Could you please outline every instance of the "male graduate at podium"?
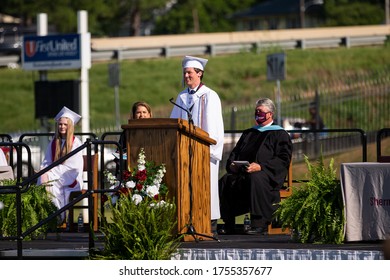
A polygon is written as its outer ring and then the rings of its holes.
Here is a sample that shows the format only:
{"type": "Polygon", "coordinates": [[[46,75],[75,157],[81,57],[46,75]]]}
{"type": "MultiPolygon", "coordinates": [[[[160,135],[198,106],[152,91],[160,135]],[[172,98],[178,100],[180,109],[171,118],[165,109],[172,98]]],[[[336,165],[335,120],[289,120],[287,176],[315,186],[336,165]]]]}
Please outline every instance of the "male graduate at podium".
{"type": "Polygon", "coordinates": [[[217,229],[217,221],[220,217],[218,186],[219,172],[219,163],[222,157],[224,138],[224,127],[222,115],[221,101],[217,93],[202,83],[205,67],[208,61],[207,59],[189,56],[185,56],[182,61],[183,79],[183,83],[187,87],[179,93],[176,100],[178,106],[174,106],[170,116],[172,118],[179,118],[188,120],[198,127],[202,129],[208,133],[210,138],[216,140],[216,144],[210,146],[210,167],[211,221],[212,232],[216,235],[217,229]],[[187,111],[183,110],[184,107],[187,111]]]}

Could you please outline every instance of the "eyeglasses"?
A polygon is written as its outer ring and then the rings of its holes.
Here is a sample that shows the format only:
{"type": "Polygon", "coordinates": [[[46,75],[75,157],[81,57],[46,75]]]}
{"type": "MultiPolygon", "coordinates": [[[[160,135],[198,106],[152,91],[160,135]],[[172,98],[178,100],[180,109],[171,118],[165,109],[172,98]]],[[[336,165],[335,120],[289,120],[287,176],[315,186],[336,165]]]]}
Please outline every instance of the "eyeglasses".
{"type": "Polygon", "coordinates": [[[262,112],[261,110],[257,109],[255,111],[256,116],[257,115],[263,114],[266,115],[268,113],[273,113],[269,111],[267,112],[262,112]]]}

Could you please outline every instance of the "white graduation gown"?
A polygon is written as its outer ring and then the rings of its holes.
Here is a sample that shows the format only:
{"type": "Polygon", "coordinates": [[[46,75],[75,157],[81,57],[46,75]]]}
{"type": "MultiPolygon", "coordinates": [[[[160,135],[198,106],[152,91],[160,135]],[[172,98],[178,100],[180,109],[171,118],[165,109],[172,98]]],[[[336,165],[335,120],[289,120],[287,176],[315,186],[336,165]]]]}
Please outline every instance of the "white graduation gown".
{"type": "MultiPolygon", "coordinates": [[[[48,188],[53,195],[53,202],[57,207],[59,209],[66,205],[69,200],[70,192],[80,190],[83,183],[83,159],[82,150],[66,160],[62,163],[51,169],[47,172],[50,187],[48,188]],[[69,187],[76,179],[77,183],[73,188],[69,187]]],[[[41,169],[45,168],[52,163],[52,144],[51,141],[47,148],[44,159],[41,165],[41,169]]],[[[81,140],[75,137],[73,142],[72,151],[82,145],[81,140]]],[[[41,178],[38,179],[38,184],[41,184],[41,178]]]]}
{"type": "MultiPolygon", "coordinates": [[[[194,125],[208,132],[210,138],[216,140],[216,144],[210,146],[210,168],[211,218],[212,220],[220,218],[219,195],[218,190],[219,168],[219,164],[222,157],[224,138],[224,127],[222,115],[222,108],[220,98],[216,92],[204,85],[202,85],[197,92],[192,95],[192,99],[189,104],[188,96],[189,96],[187,88],[177,95],[176,103],[181,106],[190,110],[191,106],[193,105],[191,112],[194,125]]],[[[179,118],[188,120],[187,113],[179,107],[174,106],[170,116],[172,118],[179,118]]]]}
{"type": "Polygon", "coordinates": [[[7,166],[8,164],[4,153],[2,149],[0,147],[0,166],[7,166]]]}

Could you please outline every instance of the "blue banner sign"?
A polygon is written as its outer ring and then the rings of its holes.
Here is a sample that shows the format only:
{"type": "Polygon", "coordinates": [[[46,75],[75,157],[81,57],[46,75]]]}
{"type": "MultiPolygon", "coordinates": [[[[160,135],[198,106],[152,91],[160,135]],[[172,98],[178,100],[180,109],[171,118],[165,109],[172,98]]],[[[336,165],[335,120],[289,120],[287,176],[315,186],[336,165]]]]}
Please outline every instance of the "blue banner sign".
{"type": "Polygon", "coordinates": [[[26,70],[41,70],[64,69],[77,69],[81,68],[81,41],[80,34],[66,34],[64,35],[32,36],[26,36],[23,38],[22,57],[22,67],[26,70]]]}

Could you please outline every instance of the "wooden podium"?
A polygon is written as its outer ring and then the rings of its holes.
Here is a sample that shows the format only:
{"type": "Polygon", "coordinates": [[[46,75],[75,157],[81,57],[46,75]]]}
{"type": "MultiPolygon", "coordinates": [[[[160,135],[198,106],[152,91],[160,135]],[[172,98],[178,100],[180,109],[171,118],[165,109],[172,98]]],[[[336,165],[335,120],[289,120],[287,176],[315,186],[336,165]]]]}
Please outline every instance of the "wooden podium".
{"type": "Polygon", "coordinates": [[[164,181],[168,187],[170,197],[175,199],[176,205],[178,210],[177,217],[179,233],[188,233],[188,226],[192,225],[199,236],[188,234],[184,235],[184,241],[194,241],[195,237],[199,239],[204,239],[209,237],[202,237],[201,235],[211,236],[210,183],[210,151],[209,146],[217,142],[210,138],[206,132],[198,127],[191,125],[185,120],[181,119],[161,118],[145,119],[129,120],[127,125],[121,125],[126,134],[128,165],[129,168],[136,166],[139,152],[143,147],[147,161],[153,161],[157,164],[165,163],[166,169],[166,173],[164,177],[164,181]]]}

